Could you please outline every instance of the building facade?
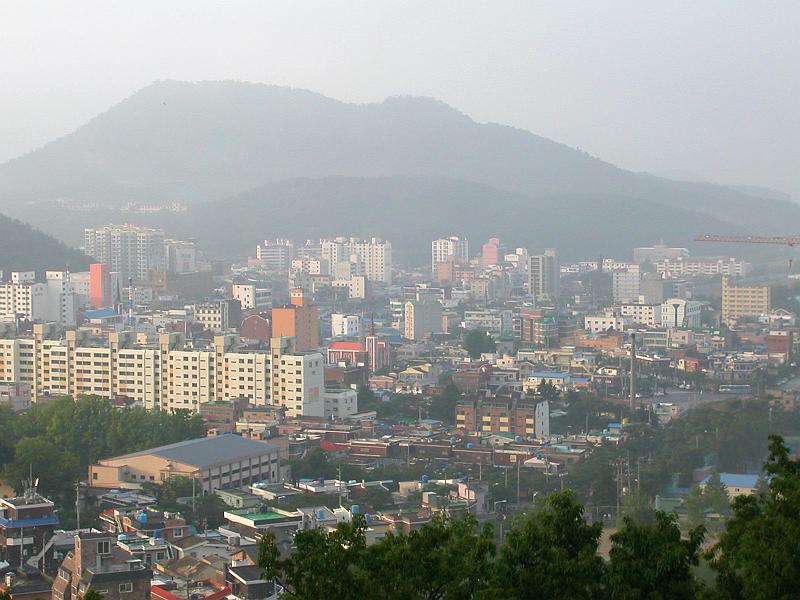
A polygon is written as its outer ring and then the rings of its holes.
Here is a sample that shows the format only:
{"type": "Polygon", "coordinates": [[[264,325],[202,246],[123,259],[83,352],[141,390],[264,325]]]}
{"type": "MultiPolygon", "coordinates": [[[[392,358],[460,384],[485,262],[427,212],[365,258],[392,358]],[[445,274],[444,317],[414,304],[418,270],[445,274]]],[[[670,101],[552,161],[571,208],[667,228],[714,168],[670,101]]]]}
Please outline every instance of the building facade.
{"type": "Polygon", "coordinates": [[[439,263],[445,263],[452,259],[456,262],[460,261],[467,262],[469,259],[469,245],[467,239],[456,236],[451,236],[446,238],[442,238],[432,241],[431,246],[431,269],[434,276],[436,272],[436,265],[439,263]]]}
{"type": "Polygon", "coordinates": [[[528,278],[528,289],[529,293],[537,304],[556,302],[559,296],[560,278],[560,267],[555,249],[547,249],[543,255],[533,255],[529,257],[528,278]]]}
{"type": "Polygon", "coordinates": [[[280,475],[278,446],[244,438],[234,434],[223,434],[218,436],[213,436],[180,442],[134,453],[100,460],[89,467],[89,482],[92,487],[136,489],[146,482],[160,484],[174,477],[190,477],[198,480],[198,491],[212,493],[218,489],[243,487],[260,481],[275,482],[279,480],[280,475]]]}
{"type": "Polygon", "coordinates": [[[110,333],[106,344],[100,344],[81,331],[66,331],[63,338],[52,325],[35,325],[32,337],[0,338],[0,381],[30,384],[32,398],[47,395],[68,395],[93,394],[108,398],[128,397],[150,409],[199,411],[201,403],[246,398],[254,405],[283,405],[290,416],[302,415],[322,416],[323,358],[320,353],[300,353],[295,350],[292,338],[272,338],[269,351],[240,351],[238,334],[216,335],[213,347],[206,349],[185,348],[183,335],[177,333],[161,334],[157,346],[136,345],[133,332],[110,333]]]}
{"type": "Polygon", "coordinates": [[[471,433],[506,433],[525,438],[544,438],[549,436],[549,402],[543,399],[523,397],[517,399],[495,397],[497,398],[476,398],[459,400],[456,407],[456,427],[471,433]]]}
{"type": "Polygon", "coordinates": [[[722,308],[721,315],[723,321],[728,322],[741,318],[756,317],[760,315],[769,313],[771,296],[769,286],[732,286],[728,276],[722,276],[722,308]]]}
{"type": "Polygon", "coordinates": [[[322,240],[322,256],[328,263],[331,274],[335,275],[336,279],[347,279],[353,275],[363,275],[371,282],[382,282],[390,285],[392,281],[392,247],[390,242],[378,238],[364,239],[339,237],[334,239],[322,240]],[[347,266],[346,273],[342,266],[347,266]]]}
{"type": "Polygon", "coordinates": [[[147,282],[152,271],[165,271],[166,265],[164,230],[125,224],[123,225],[111,225],[95,228],[85,228],[84,233],[84,250],[86,254],[93,257],[99,262],[109,265],[111,271],[119,272],[124,280],[130,278],[138,282],[147,282]]]}

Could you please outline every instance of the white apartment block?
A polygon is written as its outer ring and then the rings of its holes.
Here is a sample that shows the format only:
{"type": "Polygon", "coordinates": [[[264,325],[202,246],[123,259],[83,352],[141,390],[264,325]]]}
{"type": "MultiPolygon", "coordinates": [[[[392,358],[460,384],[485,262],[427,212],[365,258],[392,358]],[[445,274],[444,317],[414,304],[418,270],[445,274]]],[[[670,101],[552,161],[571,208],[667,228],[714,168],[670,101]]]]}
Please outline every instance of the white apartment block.
{"type": "Polygon", "coordinates": [[[132,277],[134,281],[147,282],[151,271],[165,271],[166,265],[164,230],[125,224],[123,225],[110,225],[94,228],[85,228],[84,252],[99,262],[109,265],[111,271],[119,272],[124,280],[132,277]]]}
{"type": "Polygon", "coordinates": [[[331,314],[331,333],[332,337],[356,337],[360,335],[360,317],[357,315],[348,315],[337,313],[331,314]]]}
{"type": "Polygon", "coordinates": [[[67,331],[59,336],[60,329],[51,324],[37,324],[31,337],[0,337],[0,382],[18,382],[30,385],[33,400],[42,395],[68,395],[93,394],[108,398],[125,395],[149,409],[199,411],[200,403],[246,397],[255,405],[286,405],[288,415],[324,416],[323,356],[319,353],[294,353],[292,338],[274,338],[270,350],[261,352],[240,352],[238,336],[230,334],[215,336],[213,347],[202,349],[185,348],[182,334],[160,334],[158,344],[150,346],[136,345],[133,332],[111,333],[104,344],[90,338],[86,331],[67,331]]]}
{"type": "Polygon", "coordinates": [[[432,241],[431,246],[431,266],[432,272],[435,272],[436,264],[440,262],[446,262],[451,258],[463,260],[465,262],[469,260],[469,247],[467,239],[456,236],[451,236],[446,238],[442,238],[432,241]]]}
{"type": "Polygon", "coordinates": [[[340,237],[322,241],[322,258],[328,261],[330,272],[334,274],[339,278],[340,269],[339,265],[343,263],[349,263],[353,265],[350,275],[364,275],[368,281],[391,284],[392,278],[392,248],[390,242],[376,238],[365,240],[354,238],[340,237]]]}
{"type": "Polygon", "coordinates": [[[661,320],[662,304],[629,303],[620,304],[620,314],[624,317],[629,317],[632,323],[652,326],[661,325],[661,320]]]}
{"type": "Polygon", "coordinates": [[[666,274],[671,277],[696,276],[710,276],[723,275],[739,277],[748,275],[752,270],[752,264],[732,257],[697,257],[691,258],[687,257],[676,259],[665,259],[655,263],[656,269],[659,273],[666,274]]]}
{"type": "Polygon", "coordinates": [[[631,324],[631,319],[611,311],[606,311],[601,315],[588,315],[584,317],[584,328],[592,334],[603,333],[610,330],[617,331],[624,331],[627,326],[631,324]]]}
{"type": "Polygon", "coordinates": [[[271,308],[272,304],[272,288],[260,287],[254,284],[232,284],[232,297],[239,301],[243,310],[253,310],[262,311],[271,308]]]}
{"type": "Polygon", "coordinates": [[[28,320],[41,322],[48,321],[54,322],[63,327],[74,327],[76,323],[76,313],[78,302],[74,286],[70,281],[70,273],[60,271],[46,271],[44,283],[35,283],[35,272],[12,272],[11,282],[0,283],[0,322],[16,322],[17,317],[28,320]]]}

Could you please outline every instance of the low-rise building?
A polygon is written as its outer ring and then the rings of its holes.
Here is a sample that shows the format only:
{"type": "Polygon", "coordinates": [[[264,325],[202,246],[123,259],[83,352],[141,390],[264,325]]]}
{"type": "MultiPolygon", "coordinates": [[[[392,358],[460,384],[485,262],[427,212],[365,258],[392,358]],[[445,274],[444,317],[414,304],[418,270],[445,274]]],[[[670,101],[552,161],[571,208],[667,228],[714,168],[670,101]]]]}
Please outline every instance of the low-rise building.
{"type": "Polygon", "coordinates": [[[196,478],[198,491],[211,493],[220,488],[241,487],[260,481],[275,482],[279,479],[279,450],[277,446],[247,439],[232,433],[186,441],[116,457],[103,459],[89,467],[89,482],[92,487],[137,489],[145,482],[160,484],[175,476],[196,478]]]}
{"type": "Polygon", "coordinates": [[[108,600],[150,599],[152,571],[139,560],[131,560],[130,554],[119,548],[116,537],[107,533],[89,533],[83,532],[75,536],[75,548],[67,554],[58,570],[52,589],[52,597],[56,600],[78,600],[90,589],[99,593],[108,600]]]}
{"type": "Polygon", "coordinates": [[[549,436],[549,402],[543,399],[522,396],[518,398],[497,397],[491,398],[475,397],[458,400],[456,407],[456,427],[471,433],[505,433],[526,438],[544,438],[549,436]]]}

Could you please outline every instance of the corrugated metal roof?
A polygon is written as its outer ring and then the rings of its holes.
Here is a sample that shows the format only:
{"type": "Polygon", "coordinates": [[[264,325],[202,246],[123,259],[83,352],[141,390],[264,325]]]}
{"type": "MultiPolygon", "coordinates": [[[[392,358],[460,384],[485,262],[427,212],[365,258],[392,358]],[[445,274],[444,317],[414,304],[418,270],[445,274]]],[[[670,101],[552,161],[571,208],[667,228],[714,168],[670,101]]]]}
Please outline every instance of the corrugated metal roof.
{"type": "Polygon", "coordinates": [[[224,464],[277,451],[277,446],[247,439],[235,434],[222,435],[200,438],[154,448],[113,458],[115,460],[130,457],[153,455],[200,468],[204,468],[218,464],[224,464]]]}

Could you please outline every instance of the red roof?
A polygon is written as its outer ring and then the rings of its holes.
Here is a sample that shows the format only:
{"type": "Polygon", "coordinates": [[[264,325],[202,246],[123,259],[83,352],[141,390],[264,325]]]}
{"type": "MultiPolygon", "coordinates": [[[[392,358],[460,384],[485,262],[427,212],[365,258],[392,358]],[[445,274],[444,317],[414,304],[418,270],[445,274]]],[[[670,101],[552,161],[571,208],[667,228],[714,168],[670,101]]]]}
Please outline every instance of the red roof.
{"type": "Polygon", "coordinates": [[[331,343],[328,349],[330,350],[347,351],[364,351],[363,345],[359,342],[351,342],[339,341],[331,343]]]}

